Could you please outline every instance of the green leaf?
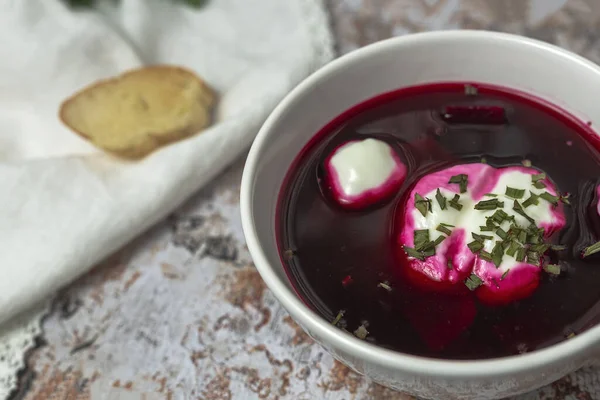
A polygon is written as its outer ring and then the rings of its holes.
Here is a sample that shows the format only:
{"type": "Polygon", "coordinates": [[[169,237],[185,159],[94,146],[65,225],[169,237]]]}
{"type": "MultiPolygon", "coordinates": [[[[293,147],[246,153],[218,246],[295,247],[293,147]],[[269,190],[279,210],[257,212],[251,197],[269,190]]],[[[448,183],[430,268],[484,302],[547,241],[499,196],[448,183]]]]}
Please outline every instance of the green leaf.
{"type": "Polygon", "coordinates": [[[600,252],[600,242],[598,242],[594,244],[585,248],[583,252],[583,257],[587,257],[596,253],[600,252]]]}
{"type": "Polygon", "coordinates": [[[446,200],[447,200],[441,193],[439,188],[438,188],[435,196],[437,201],[439,205],[441,210],[445,210],[447,208],[446,204],[446,200]]]}
{"type": "Polygon", "coordinates": [[[520,203],[516,200],[514,201],[513,210],[528,220],[529,222],[534,223],[535,223],[535,220],[526,214],[523,208],[520,203]]]}
{"type": "Polygon", "coordinates": [[[551,193],[545,192],[541,194],[540,193],[539,197],[554,205],[557,205],[559,200],[559,197],[549,194],[551,193]]]}
{"type": "Polygon", "coordinates": [[[446,236],[440,235],[439,235],[437,239],[434,242],[434,246],[436,246],[442,243],[446,238],[446,236]]]}
{"type": "Polygon", "coordinates": [[[459,187],[460,193],[465,193],[467,190],[468,180],[468,176],[465,174],[461,174],[453,176],[452,176],[448,182],[449,183],[459,184],[459,187]]]}
{"type": "Polygon", "coordinates": [[[484,244],[480,241],[475,240],[467,244],[468,248],[474,253],[477,253],[483,249],[484,245],[484,244]]]}
{"type": "Polygon", "coordinates": [[[527,261],[529,264],[536,265],[540,264],[540,255],[538,252],[529,250],[527,253],[527,261]]]}
{"type": "Polygon", "coordinates": [[[502,239],[507,239],[508,235],[508,233],[503,230],[504,229],[498,228],[495,233],[498,236],[502,239]]]}
{"type": "Polygon", "coordinates": [[[445,234],[449,236],[451,235],[452,231],[447,227],[442,224],[440,224],[436,229],[436,230],[445,234]]]}
{"type": "Polygon", "coordinates": [[[565,194],[560,196],[560,201],[567,205],[571,205],[570,200],[571,195],[568,193],[565,194]]]}
{"type": "Polygon", "coordinates": [[[499,201],[499,200],[494,198],[494,199],[480,201],[473,207],[477,210],[493,210],[504,206],[504,203],[499,201]]]}
{"type": "Polygon", "coordinates": [[[480,235],[473,232],[472,231],[472,235],[473,239],[478,241],[483,242],[486,240],[492,240],[493,238],[493,236],[485,235],[480,235]]]}
{"type": "Polygon", "coordinates": [[[533,183],[539,182],[540,181],[546,179],[546,177],[547,177],[545,173],[541,173],[539,174],[535,174],[531,176],[532,182],[533,183]]]}
{"type": "Polygon", "coordinates": [[[526,208],[530,206],[531,205],[538,205],[539,203],[539,196],[535,194],[530,192],[530,197],[523,202],[522,204],[523,208],[526,208]]]}
{"type": "Polygon", "coordinates": [[[469,290],[473,291],[475,290],[483,284],[483,282],[481,278],[474,274],[472,274],[466,279],[465,284],[469,290]]]}
{"type": "Polygon", "coordinates": [[[337,315],[332,322],[332,325],[336,326],[340,321],[343,317],[345,313],[345,310],[340,310],[337,315]]]}
{"type": "Polygon", "coordinates": [[[429,229],[424,229],[420,230],[415,230],[413,234],[414,246],[417,251],[421,251],[424,247],[430,240],[430,236],[429,229]]]}
{"type": "Polygon", "coordinates": [[[416,193],[415,192],[415,197],[414,204],[416,209],[425,217],[427,214],[427,212],[431,210],[430,200],[421,196],[420,194],[416,193]]]}
{"type": "Polygon", "coordinates": [[[514,241],[511,241],[510,245],[506,252],[508,256],[515,257],[516,253],[522,246],[518,243],[514,241]]]}
{"type": "Polygon", "coordinates": [[[481,259],[491,262],[493,261],[492,259],[492,255],[488,252],[484,250],[481,250],[478,254],[481,259]]]}
{"type": "Polygon", "coordinates": [[[554,275],[558,275],[562,272],[561,271],[560,265],[556,264],[548,264],[543,267],[544,271],[550,274],[554,275]]]}
{"type": "Polygon", "coordinates": [[[425,255],[418,251],[413,248],[407,246],[403,246],[404,250],[408,256],[418,259],[422,261],[425,259],[425,255]]]}
{"type": "Polygon", "coordinates": [[[496,241],[494,248],[492,250],[491,255],[492,261],[496,267],[497,268],[499,267],[502,262],[504,251],[501,241],[496,241]]]}
{"type": "Polygon", "coordinates": [[[454,194],[456,195],[449,201],[449,205],[453,208],[459,211],[463,208],[463,207],[464,206],[457,201],[461,198],[460,197],[458,194],[454,194]]]}
{"type": "Polygon", "coordinates": [[[522,189],[518,189],[506,186],[506,190],[505,195],[508,197],[515,199],[521,199],[524,195],[526,190],[522,189]]]}
{"type": "Polygon", "coordinates": [[[506,220],[509,216],[505,211],[500,209],[501,210],[496,210],[494,213],[490,218],[492,221],[498,224],[500,224],[506,220]]]}

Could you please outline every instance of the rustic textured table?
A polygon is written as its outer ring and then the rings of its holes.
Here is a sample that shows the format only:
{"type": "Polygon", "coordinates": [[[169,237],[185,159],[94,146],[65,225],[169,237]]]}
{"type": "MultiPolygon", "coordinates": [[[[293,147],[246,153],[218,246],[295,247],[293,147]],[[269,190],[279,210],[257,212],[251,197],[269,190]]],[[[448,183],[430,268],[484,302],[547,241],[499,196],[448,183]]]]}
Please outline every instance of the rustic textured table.
{"type": "MultiPolygon", "coordinates": [[[[11,396],[16,399],[188,399],[408,399],[412,397],[385,389],[352,372],[333,359],[309,339],[278,304],[254,268],[244,244],[239,217],[239,183],[243,162],[240,160],[171,217],[63,291],[43,325],[45,332],[28,356],[27,367],[20,376],[19,390],[11,396]]],[[[416,31],[452,28],[492,29],[524,34],[564,46],[598,62],[600,58],[600,1],[590,0],[329,0],[329,7],[339,52],[344,53],[377,40],[416,31]]],[[[594,399],[596,395],[583,385],[580,376],[569,376],[548,387],[518,399],[594,399]]]]}

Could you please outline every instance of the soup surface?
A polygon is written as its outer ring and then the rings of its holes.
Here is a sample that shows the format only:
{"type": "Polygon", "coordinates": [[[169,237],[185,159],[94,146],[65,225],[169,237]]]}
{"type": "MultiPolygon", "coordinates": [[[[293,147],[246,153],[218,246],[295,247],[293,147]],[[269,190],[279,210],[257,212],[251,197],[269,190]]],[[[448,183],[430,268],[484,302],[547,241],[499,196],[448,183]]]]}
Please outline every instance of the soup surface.
{"type": "Polygon", "coordinates": [[[421,356],[451,359],[482,359],[529,352],[569,338],[594,325],[600,315],[600,255],[593,246],[600,238],[597,189],[600,176],[599,142],[590,126],[552,105],[513,90],[479,84],[441,83],[409,88],[379,96],[349,110],[324,127],[296,160],[280,196],[277,221],[281,254],[295,288],[306,304],[339,328],[382,347],[421,356]],[[364,170],[370,173],[381,170],[384,175],[367,177],[353,190],[345,179],[354,179],[348,165],[362,162],[364,170]],[[502,208],[508,213],[486,230],[483,226],[502,208]],[[374,146],[355,146],[355,153],[334,158],[353,143],[369,143],[374,146]],[[429,248],[417,235],[426,231],[429,248]],[[394,157],[381,161],[387,150],[394,157]]]}

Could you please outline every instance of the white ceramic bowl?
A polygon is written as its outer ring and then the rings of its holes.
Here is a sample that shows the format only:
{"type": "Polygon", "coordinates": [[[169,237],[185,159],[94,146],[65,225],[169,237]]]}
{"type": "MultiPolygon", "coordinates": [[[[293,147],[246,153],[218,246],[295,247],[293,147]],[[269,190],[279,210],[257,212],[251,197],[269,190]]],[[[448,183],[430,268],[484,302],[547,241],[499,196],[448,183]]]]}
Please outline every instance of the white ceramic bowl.
{"type": "Polygon", "coordinates": [[[242,222],[249,250],[264,281],[291,315],[313,338],[338,359],[355,370],[386,386],[426,398],[437,399],[495,399],[530,391],[547,384],[593,361],[600,353],[600,325],[576,337],[545,349],[518,356],[477,361],[456,361],[421,358],[384,349],[343,333],[311,310],[297,297],[284,271],[276,245],[275,228],[275,209],[282,182],[293,160],[318,130],[332,119],[353,106],[377,95],[407,86],[442,81],[481,82],[519,89],[550,101],[595,126],[600,126],[600,68],[589,61],[557,47],[519,36],[479,31],[447,31],[409,35],[380,42],[355,51],[332,62],[302,82],[274,110],[258,134],[250,151],[243,175],[241,191],[242,222]]]}

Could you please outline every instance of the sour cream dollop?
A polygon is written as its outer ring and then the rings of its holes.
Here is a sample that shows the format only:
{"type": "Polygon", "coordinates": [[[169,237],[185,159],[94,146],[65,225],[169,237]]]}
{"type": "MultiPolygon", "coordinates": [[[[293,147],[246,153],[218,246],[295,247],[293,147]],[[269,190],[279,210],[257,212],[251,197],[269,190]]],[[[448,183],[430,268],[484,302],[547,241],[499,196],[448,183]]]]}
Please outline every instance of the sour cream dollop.
{"type": "Polygon", "coordinates": [[[401,186],[406,176],[407,168],[392,147],[384,141],[372,138],[350,141],[341,145],[330,154],[325,161],[326,183],[332,194],[333,199],[342,207],[350,209],[360,209],[385,200],[395,193],[401,186]]]}
{"type": "Polygon", "coordinates": [[[538,251],[539,259],[531,252],[530,234],[536,226],[541,239],[546,239],[565,226],[563,206],[558,200],[558,191],[551,181],[534,168],[518,167],[495,168],[485,164],[477,163],[454,166],[425,176],[418,181],[410,193],[406,207],[401,212],[401,230],[397,241],[406,260],[409,278],[429,289],[444,291],[458,291],[471,288],[481,300],[491,304],[502,304],[528,297],[538,286],[543,260],[543,251],[538,251]],[[419,258],[410,250],[415,248],[418,235],[427,235],[430,241],[438,241],[434,255],[419,258]],[[526,231],[520,236],[512,234],[526,231]],[[428,209],[423,213],[424,204],[428,209]],[[465,179],[461,187],[461,177],[465,179]]]}

